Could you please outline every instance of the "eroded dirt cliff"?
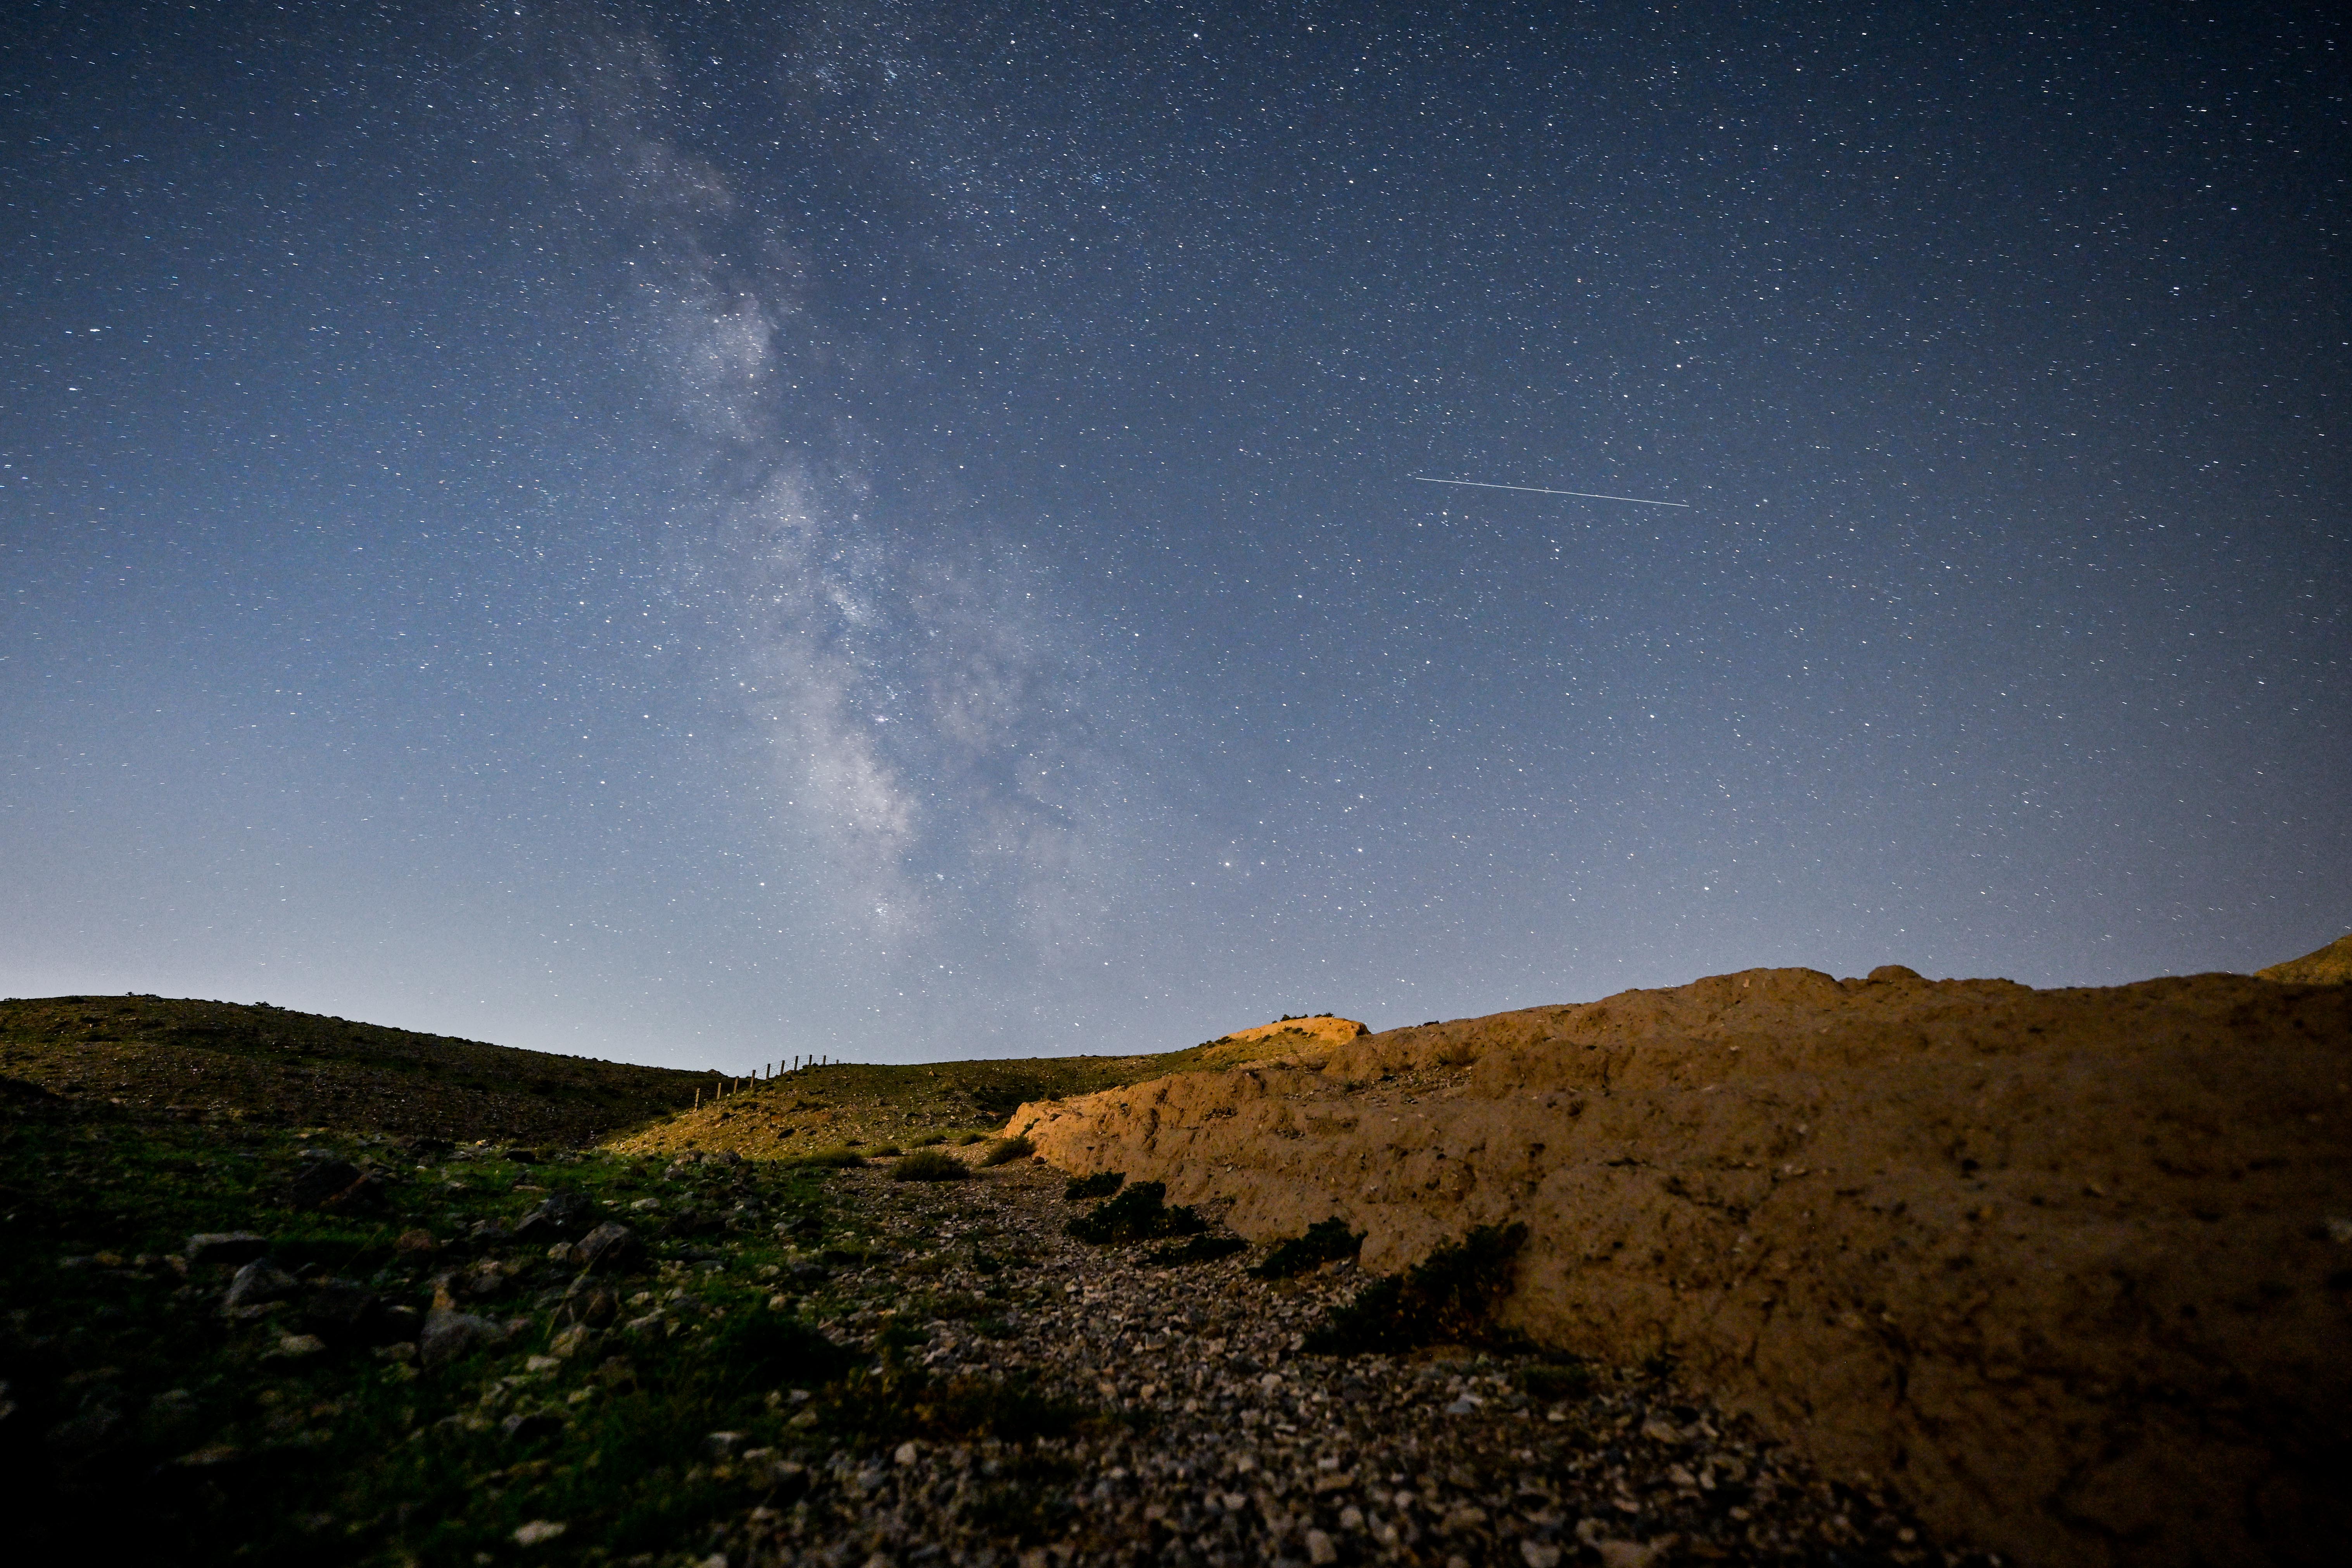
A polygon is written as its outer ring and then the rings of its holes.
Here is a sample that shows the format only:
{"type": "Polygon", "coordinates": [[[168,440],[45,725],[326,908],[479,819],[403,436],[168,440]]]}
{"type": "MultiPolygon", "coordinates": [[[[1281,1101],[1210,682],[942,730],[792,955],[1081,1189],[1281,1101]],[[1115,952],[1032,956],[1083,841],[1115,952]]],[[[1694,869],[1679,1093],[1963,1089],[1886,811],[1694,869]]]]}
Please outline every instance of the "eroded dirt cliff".
{"type": "Polygon", "coordinates": [[[1692,1378],[1832,1468],[1896,1479],[1930,1520],[2032,1563],[2332,1562],[2352,1522],[2341,1479],[2352,1439],[2352,989],[2213,974],[2107,988],[2037,991],[2004,981],[1929,981],[1892,966],[1864,981],[1780,969],[1370,1036],[1294,1063],[1189,1074],[1021,1109],[1010,1123],[1059,1167],[1167,1182],[1171,1201],[1216,1206],[1243,1235],[1264,1239],[1336,1215],[1368,1234],[1364,1263],[1392,1269],[1475,1225],[1519,1218],[1532,1228],[1510,1321],[1543,1341],[1617,1363],[1668,1349],[1692,1378]]]}

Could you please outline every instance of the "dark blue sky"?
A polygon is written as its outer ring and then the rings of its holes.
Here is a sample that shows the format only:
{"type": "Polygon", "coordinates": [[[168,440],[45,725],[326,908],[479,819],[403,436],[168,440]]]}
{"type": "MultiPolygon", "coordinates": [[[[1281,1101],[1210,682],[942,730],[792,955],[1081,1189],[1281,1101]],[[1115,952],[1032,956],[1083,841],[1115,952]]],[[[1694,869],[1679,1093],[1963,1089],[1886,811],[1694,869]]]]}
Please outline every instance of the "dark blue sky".
{"type": "Polygon", "coordinates": [[[1172,1047],[1282,1013],[1332,1007],[1384,1027],[1775,963],[2088,984],[2277,961],[2352,929],[2352,515],[2347,514],[2347,58],[2323,9],[1496,6],[13,6],[0,104],[0,990],[224,995],[601,1056],[744,1068],[800,1051],[874,1058],[1172,1047]],[[1423,485],[1417,476],[1607,492],[1676,509],[1423,485]]]}

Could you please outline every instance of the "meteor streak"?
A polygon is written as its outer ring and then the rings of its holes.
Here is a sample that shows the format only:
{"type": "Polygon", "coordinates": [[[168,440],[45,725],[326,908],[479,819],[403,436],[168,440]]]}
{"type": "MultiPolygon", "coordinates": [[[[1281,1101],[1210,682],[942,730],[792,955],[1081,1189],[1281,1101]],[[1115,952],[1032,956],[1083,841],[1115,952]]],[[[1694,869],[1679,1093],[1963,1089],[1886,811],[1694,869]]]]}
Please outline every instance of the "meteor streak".
{"type": "Polygon", "coordinates": [[[1415,482],[1463,486],[1590,499],[1644,505],[1689,509],[1689,503],[1633,498],[1525,486],[1412,476],[1415,482]]]}

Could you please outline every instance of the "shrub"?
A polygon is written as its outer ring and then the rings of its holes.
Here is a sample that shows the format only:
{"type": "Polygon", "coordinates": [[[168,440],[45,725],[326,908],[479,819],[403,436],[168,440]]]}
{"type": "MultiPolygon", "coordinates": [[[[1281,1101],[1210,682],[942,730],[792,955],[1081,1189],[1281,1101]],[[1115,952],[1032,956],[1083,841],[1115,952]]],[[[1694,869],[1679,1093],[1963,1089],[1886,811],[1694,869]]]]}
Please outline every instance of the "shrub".
{"type": "Polygon", "coordinates": [[[902,1154],[903,1151],[898,1145],[886,1143],[870,1151],[871,1156],[878,1158],[894,1158],[902,1154]]]}
{"type": "Polygon", "coordinates": [[[956,1138],[955,1142],[960,1146],[968,1146],[985,1141],[986,1134],[976,1131],[968,1131],[956,1138]]]}
{"type": "Polygon", "coordinates": [[[1207,1225],[1189,1207],[1169,1207],[1164,1205],[1164,1183],[1136,1183],[1086,1215],[1069,1221],[1066,1232],[1077,1240],[1093,1245],[1121,1244],[1162,1237],[1192,1236],[1207,1230],[1207,1225]]]}
{"type": "Polygon", "coordinates": [[[1383,1277],[1366,1287],[1307,1336],[1304,1350],[1318,1354],[1398,1353],[1433,1343],[1475,1343],[1498,1340],[1491,1321],[1492,1312],[1513,1284],[1517,1256],[1528,1235],[1524,1223],[1503,1227],[1483,1226],[1472,1230],[1460,1244],[1440,1248],[1401,1276],[1383,1277]]]}
{"type": "Polygon", "coordinates": [[[1302,1236],[1279,1243],[1250,1272],[1256,1278],[1270,1279],[1294,1277],[1328,1262],[1358,1256],[1366,1236],[1350,1231],[1344,1221],[1336,1217],[1311,1225],[1302,1236]]]}
{"type": "Polygon", "coordinates": [[[1108,1197],[1117,1192],[1125,1180],[1123,1173],[1105,1172],[1087,1176],[1072,1178],[1066,1184],[1064,1195],[1066,1201],[1095,1200],[1108,1197]]]}
{"type": "Polygon", "coordinates": [[[1034,1144],[1024,1137],[1001,1139],[980,1161],[981,1165],[991,1167],[1001,1165],[1031,1156],[1035,1152],[1034,1144]]]}
{"type": "Polygon", "coordinates": [[[847,1147],[835,1147],[812,1151],[784,1162],[789,1168],[812,1168],[851,1169],[863,1167],[865,1162],[862,1156],[847,1147]]]}
{"type": "Polygon", "coordinates": [[[966,1180],[972,1175],[971,1170],[966,1163],[936,1149],[924,1148],[900,1158],[891,1171],[893,1180],[930,1182],[966,1180]]]}
{"type": "Polygon", "coordinates": [[[912,1141],[911,1146],[918,1149],[931,1147],[942,1144],[947,1142],[946,1135],[941,1133],[930,1133],[912,1141]]]}

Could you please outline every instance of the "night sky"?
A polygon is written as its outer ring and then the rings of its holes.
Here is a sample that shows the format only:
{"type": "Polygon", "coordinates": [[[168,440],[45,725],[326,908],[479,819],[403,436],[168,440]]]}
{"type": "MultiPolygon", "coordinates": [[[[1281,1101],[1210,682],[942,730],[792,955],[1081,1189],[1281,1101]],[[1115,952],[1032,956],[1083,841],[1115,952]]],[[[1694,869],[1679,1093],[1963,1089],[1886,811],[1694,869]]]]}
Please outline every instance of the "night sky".
{"type": "Polygon", "coordinates": [[[0,28],[0,991],[142,992],[251,1000],[581,1054],[744,1069],[800,1052],[868,1059],[1172,1048],[1285,1013],[1333,1009],[1385,1027],[1781,963],[2089,984],[2274,963],[2352,930],[2352,528],[2347,37],[2328,8],[1870,6],[383,5],[13,5],[0,28]],[[1420,483],[1429,478],[1600,492],[1672,507],[1420,483]]]}

